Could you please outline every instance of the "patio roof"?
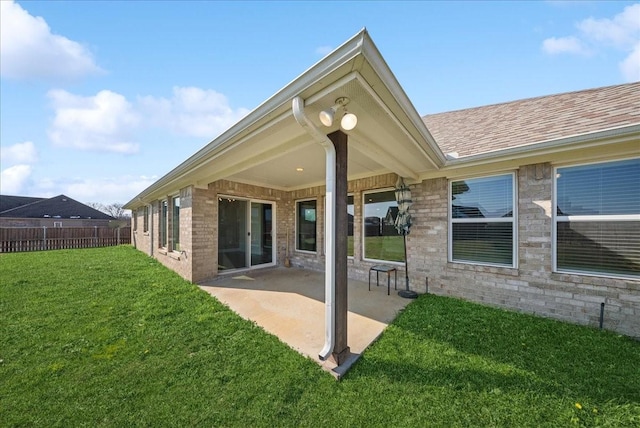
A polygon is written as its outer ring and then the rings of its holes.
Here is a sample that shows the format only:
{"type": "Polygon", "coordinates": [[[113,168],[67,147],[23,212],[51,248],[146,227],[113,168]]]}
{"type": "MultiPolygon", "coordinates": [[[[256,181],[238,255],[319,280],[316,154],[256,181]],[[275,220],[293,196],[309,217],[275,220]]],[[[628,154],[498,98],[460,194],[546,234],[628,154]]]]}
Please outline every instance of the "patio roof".
{"type": "Polygon", "coordinates": [[[328,134],[339,129],[337,124],[331,128],[323,127],[318,118],[319,112],[333,105],[338,97],[349,97],[348,111],[358,116],[358,126],[349,132],[349,180],[392,172],[416,181],[423,173],[435,170],[444,164],[445,157],[364,28],[357,34],[291,82],[233,126],[125,205],[126,208],[134,208],[189,185],[206,188],[209,183],[222,179],[286,190],[291,190],[325,184],[324,151],[303,129],[296,121],[292,112],[292,98],[299,96],[305,100],[305,112],[315,125],[328,134]]]}

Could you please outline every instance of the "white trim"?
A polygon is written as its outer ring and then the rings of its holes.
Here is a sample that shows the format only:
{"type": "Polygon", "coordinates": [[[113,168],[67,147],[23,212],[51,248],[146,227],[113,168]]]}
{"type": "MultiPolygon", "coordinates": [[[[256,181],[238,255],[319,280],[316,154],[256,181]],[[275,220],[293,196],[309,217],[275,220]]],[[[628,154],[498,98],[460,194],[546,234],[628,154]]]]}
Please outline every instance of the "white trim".
{"type": "Polygon", "coordinates": [[[448,228],[447,261],[450,263],[455,263],[482,266],[498,267],[512,269],[519,269],[519,222],[518,213],[519,191],[518,193],[519,184],[517,171],[513,171],[497,174],[477,175],[464,179],[460,178],[448,180],[448,189],[447,212],[448,228]],[[452,215],[452,185],[454,181],[461,181],[495,177],[502,177],[505,176],[511,176],[512,184],[512,217],[490,217],[454,219],[452,215]],[[512,263],[508,265],[496,263],[454,259],[453,256],[453,224],[461,224],[492,223],[511,223],[512,227],[512,263]]]}
{"type": "Polygon", "coordinates": [[[159,199],[159,244],[160,244],[159,248],[168,251],[168,245],[169,241],[168,228],[169,197],[163,199],[159,199]],[[163,212],[163,205],[166,201],[167,207],[167,216],[164,220],[163,212]],[[166,230],[165,231],[165,235],[164,237],[166,241],[163,246],[162,237],[162,229],[166,230]],[[164,221],[164,228],[162,227],[164,221]]]}
{"type": "MultiPolygon", "coordinates": [[[[377,193],[392,192],[396,191],[394,187],[385,187],[385,188],[366,190],[368,191],[362,191],[362,196],[361,200],[362,206],[361,230],[362,250],[362,260],[366,262],[391,264],[393,265],[404,266],[405,262],[404,261],[396,261],[381,259],[368,258],[365,256],[366,252],[366,235],[365,231],[366,209],[366,203],[365,199],[367,195],[377,193]]],[[[395,196],[393,200],[395,202],[395,196]]]]}
{"type": "Polygon", "coordinates": [[[556,221],[561,222],[585,222],[608,221],[640,221],[640,214],[629,214],[625,215],[581,215],[559,216],[556,217],[556,221]]]}
{"type": "MultiPolygon", "coordinates": [[[[251,203],[270,204],[272,207],[272,239],[271,262],[257,265],[251,265],[251,235],[245,236],[245,245],[248,249],[245,256],[245,263],[248,262],[248,266],[234,269],[225,269],[222,271],[218,271],[219,276],[228,273],[234,273],[276,266],[277,264],[277,207],[275,201],[259,199],[254,199],[250,197],[224,194],[218,193],[216,197],[218,205],[218,223],[217,227],[219,227],[219,206],[220,198],[237,201],[243,201],[247,203],[248,207],[245,217],[245,223],[249,232],[254,233],[251,229],[251,203]]],[[[216,236],[217,241],[220,236],[216,236]]],[[[217,259],[220,254],[216,254],[217,259]]]]}
{"type": "MultiPolygon", "coordinates": [[[[636,137],[640,130],[640,124],[634,124],[587,133],[569,136],[556,139],[535,142],[519,146],[496,150],[447,160],[444,166],[445,169],[452,168],[466,167],[491,163],[495,163],[503,159],[524,158],[536,156],[543,154],[552,154],[578,148],[607,145],[612,143],[613,138],[623,139],[622,141],[636,137]]],[[[596,161],[595,163],[599,163],[602,161],[596,161]]]]}
{"type": "Polygon", "coordinates": [[[315,255],[318,254],[318,215],[318,208],[319,198],[315,196],[314,198],[296,199],[294,204],[295,234],[294,233],[295,240],[294,247],[294,251],[307,254],[311,254],[315,255]],[[310,201],[316,201],[316,212],[315,229],[316,247],[315,251],[300,249],[298,247],[298,204],[301,202],[307,202],[310,201]]]}
{"type": "Polygon", "coordinates": [[[621,157],[617,159],[601,161],[588,162],[572,164],[561,164],[553,167],[552,184],[552,240],[551,244],[552,252],[552,272],[559,274],[567,274],[605,278],[638,280],[638,277],[622,275],[615,275],[606,272],[588,271],[577,271],[559,269],[557,263],[558,258],[557,245],[557,226],[559,222],[592,222],[603,221],[607,222],[616,221],[640,221],[640,214],[614,215],[579,215],[557,216],[557,198],[558,192],[557,188],[558,176],[558,169],[579,167],[584,166],[609,164],[617,162],[640,159],[640,157],[634,156],[630,157],[621,157]]]}
{"type": "Polygon", "coordinates": [[[348,247],[347,250],[347,259],[355,260],[355,252],[356,236],[355,232],[356,224],[355,220],[356,204],[355,194],[352,192],[347,192],[347,241],[349,237],[348,230],[348,217],[349,213],[348,210],[349,204],[348,199],[350,196],[353,200],[353,211],[354,211],[353,215],[354,219],[353,226],[353,255],[348,255],[348,247]]]}

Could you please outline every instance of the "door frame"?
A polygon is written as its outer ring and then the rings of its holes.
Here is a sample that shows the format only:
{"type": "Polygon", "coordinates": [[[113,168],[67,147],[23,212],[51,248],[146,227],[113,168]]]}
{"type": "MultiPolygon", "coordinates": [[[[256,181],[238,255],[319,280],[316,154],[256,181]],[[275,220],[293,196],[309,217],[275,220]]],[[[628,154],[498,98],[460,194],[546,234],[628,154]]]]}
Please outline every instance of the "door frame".
{"type": "MultiPolygon", "coordinates": [[[[226,199],[234,199],[237,201],[244,201],[248,206],[246,213],[245,222],[248,233],[245,237],[246,250],[245,259],[247,266],[241,268],[218,270],[218,275],[224,275],[229,273],[233,273],[276,266],[277,264],[277,236],[276,201],[257,199],[249,197],[240,197],[236,195],[227,195],[222,193],[217,195],[218,205],[221,198],[226,199]],[[251,265],[251,240],[253,231],[251,229],[251,203],[271,204],[272,212],[271,220],[272,226],[271,230],[272,242],[271,256],[272,262],[266,263],[255,265],[251,265]]],[[[216,263],[219,255],[216,252],[216,263]]],[[[217,228],[219,228],[219,215],[218,220],[217,228]]],[[[219,206],[215,209],[219,211],[219,206]]],[[[219,245],[218,250],[219,253],[219,245]]]]}

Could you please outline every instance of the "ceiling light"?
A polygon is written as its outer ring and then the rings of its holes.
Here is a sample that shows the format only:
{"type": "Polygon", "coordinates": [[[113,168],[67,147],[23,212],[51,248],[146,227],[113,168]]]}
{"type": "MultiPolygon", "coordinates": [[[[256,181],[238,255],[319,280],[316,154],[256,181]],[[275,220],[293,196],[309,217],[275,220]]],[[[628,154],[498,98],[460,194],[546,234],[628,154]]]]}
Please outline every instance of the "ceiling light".
{"type": "Polygon", "coordinates": [[[330,108],[325,110],[324,110],[319,113],[319,118],[322,124],[328,127],[332,126],[335,114],[339,106],[334,106],[330,108]]]}
{"type": "Polygon", "coordinates": [[[340,97],[335,100],[335,104],[331,107],[327,109],[323,110],[319,113],[319,119],[323,125],[329,127],[333,125],[334,118],[336,113],[341,107],[344,108],[345,113],[341,120],[341,126],[343,129],[348,131],[354,129],[357,123],[357,118],[355,114],[347,112],[346,105],[350,102],[349,98],[345,97],[340,97]]]}
{"type": "Polygon", "coordinates": [[[351,113],[345,113],[341,120],[341,127],[345,130],[349,131],[355,128],[357,124],[357,117],[355,114],[351,113]]]}
{"type": "Polygon", "coordinates": [[[301,167],[297,167],[296,170],[298,172],[302,172],[305,170],[301,167]]]}

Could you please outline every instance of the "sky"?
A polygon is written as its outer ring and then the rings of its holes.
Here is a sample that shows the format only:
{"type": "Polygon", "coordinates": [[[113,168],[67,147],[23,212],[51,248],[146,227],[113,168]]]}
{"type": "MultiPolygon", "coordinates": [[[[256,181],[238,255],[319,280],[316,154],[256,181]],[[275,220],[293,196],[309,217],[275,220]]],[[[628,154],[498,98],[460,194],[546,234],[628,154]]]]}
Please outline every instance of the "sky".
{"type": "Polygon", "coordinates": [[[624,83],[640,80],[640,2],[614,1],[387,2],[239,1],[0,1],[0,194],[45,197],[64,194],[83,203],[124,203],[155,182],[348,39],[365,27],[420,115],[624,83]]]}

